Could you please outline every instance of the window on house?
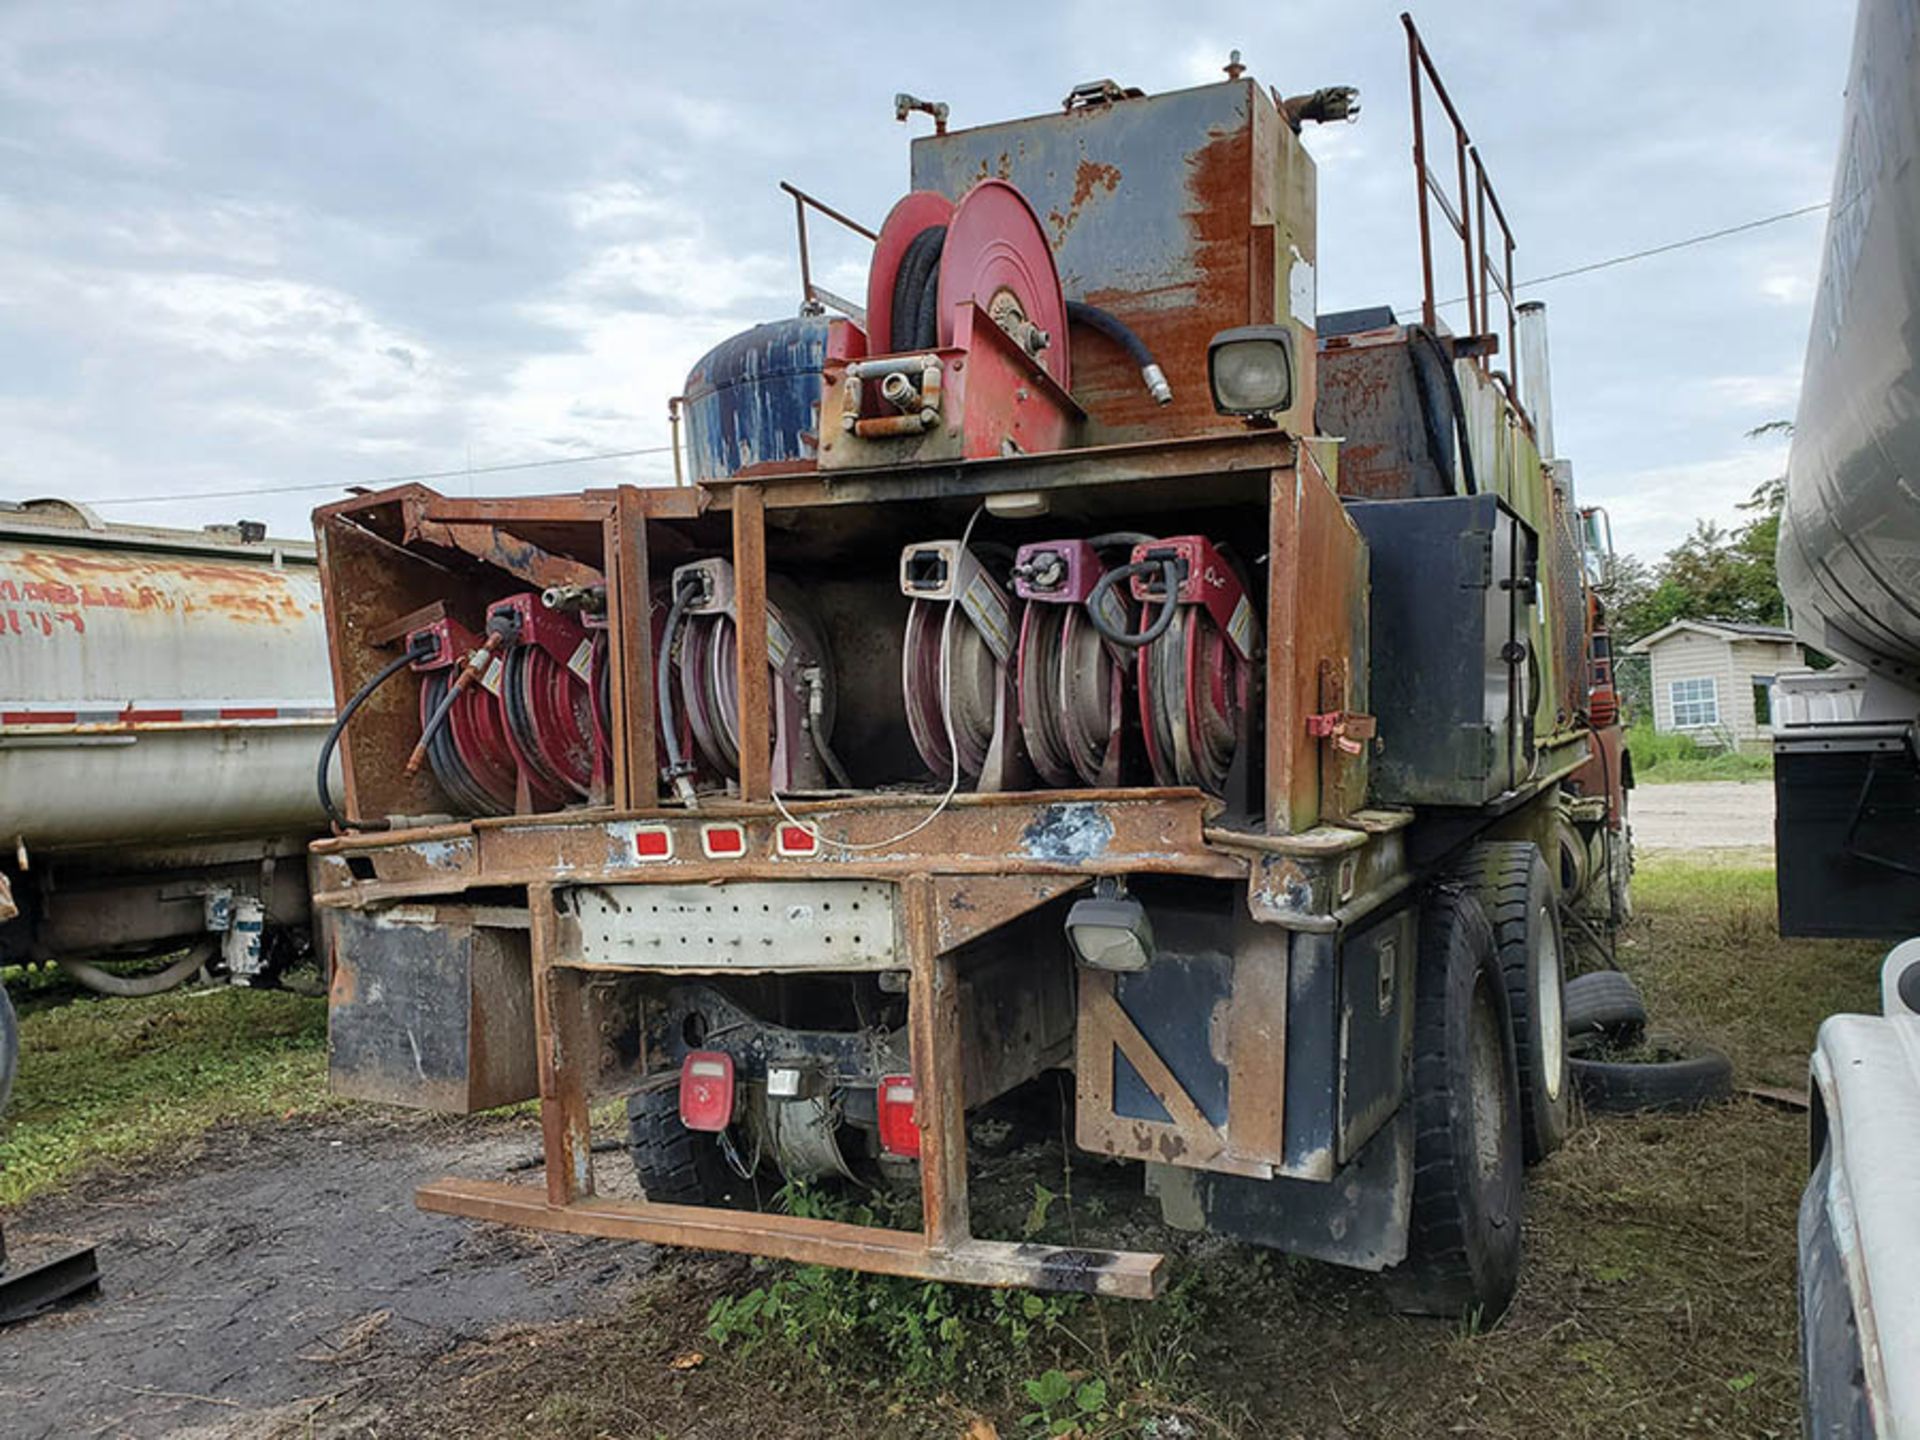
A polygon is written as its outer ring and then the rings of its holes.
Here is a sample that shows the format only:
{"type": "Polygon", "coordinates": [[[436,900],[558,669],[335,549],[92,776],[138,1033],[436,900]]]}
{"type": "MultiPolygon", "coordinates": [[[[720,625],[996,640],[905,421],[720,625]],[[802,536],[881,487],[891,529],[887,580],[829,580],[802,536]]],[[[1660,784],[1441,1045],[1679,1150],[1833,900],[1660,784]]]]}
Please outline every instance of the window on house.
{"type": "Polygon", "coordinates": [[[1711,677],[1675,680],[1669,683],[1674,728],[1681,729],[1718,726],[1720,719],[1716,681],[1711,677]]]}
{"type": "Polygon", "coordinates": [[[1753,694],[1754,716],[1756,725],[1763,727],[1771,727],[1771,695],[1775,676],[1751,676],[1753,694]]]}

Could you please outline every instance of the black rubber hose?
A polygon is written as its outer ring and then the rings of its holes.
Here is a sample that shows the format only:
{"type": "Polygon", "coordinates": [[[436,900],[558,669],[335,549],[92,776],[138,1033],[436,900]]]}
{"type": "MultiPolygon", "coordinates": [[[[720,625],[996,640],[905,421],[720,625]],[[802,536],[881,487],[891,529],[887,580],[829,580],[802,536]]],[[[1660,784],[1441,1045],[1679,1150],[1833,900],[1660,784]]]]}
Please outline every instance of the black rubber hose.
{"type": "Polygon", "coordinates": [[[1132,563],[1106,571],[1090,593],[1085,603],[1088,616],[1098,633],[1116,645],[1131,649],[1145,648],[1166,633],[1177,611],[1181,576],[1179,562],[1172,557],[1132,563]],[[1112,631],[1103,616],[1101,602],[1109,591],[1123,579],[1151,572],[1157,568],[1161,571],[1164,594],[1160,611],[1147,629],[1137,634],[1112,631]]]}
{"type": "Polygon", "coordinates": [[[423,635],[420,639],[364,683],[342,709],[323,742],[317,766],[317,789],[323,809],[332,823],[341,829],[358,828],[335,807],[330,791],[329,772],[332,756],[346,726],[357,711],[381,685],[419,658],[423,659],[432,654],[434,642],[430,635],[423,635]]]}
{"type": "Polygon", "coordinates": [[[940,259],[946,236],[946,226],[929,226],[915,235],[904,252],[894,279],[889,340],[891,353],[904,353],[933,346],[937,337],[937,290],[940,259]]]}
{"type": "Polygon", "coordinates": [[[1121,345],[1141,368],[1157,363],[1154,356],[1135,331],[1110,312],[1084,302],[1068,301],[1066,307],[1069,322],[1083,324],[1100,332],[1121,345]]]}
{"type": "Polygon", "coordinates": [[[1453,423],[1459,455],[1460,475],[1466,494],[1479,494],[1479,489],[1466,421],[1464,401],[1453,366],[1453,361],[1437,338],[1422,326],[1413,326],[1408,329],[1412,336],[1431,348],[1440,359],[1453,415],[1453,423]]]}

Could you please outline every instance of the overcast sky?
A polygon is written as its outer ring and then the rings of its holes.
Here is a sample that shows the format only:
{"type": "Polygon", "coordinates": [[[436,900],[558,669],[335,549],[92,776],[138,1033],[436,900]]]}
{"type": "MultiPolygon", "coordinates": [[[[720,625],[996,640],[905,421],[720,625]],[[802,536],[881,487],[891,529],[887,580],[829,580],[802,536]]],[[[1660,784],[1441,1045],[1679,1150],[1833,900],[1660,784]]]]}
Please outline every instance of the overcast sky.
{"type": "MultiPolygon", "coordinates": [[[[192,525],[247,516],[297,535],[327,491],[166,500],[202,492],[335,484],[665,444],[665,401],[708,345],[751,322],[792,313],[799,289],[783,177],[873,224],[906,187],[908,129],[891,118],[896,90],[948,100],[956,127],[1051,111],[1074,81],[1106,75],[1153,92],[1210,82],[1235,47],[1257,77],[1290,93],[1338,82],[1362,88],[1362,119],[1309,133],[1320,167],[1320,308],[1418,301],[1404,43],[1393,5],[1320,0],[1213,6],[1115,0],[1054,6],[974,0],[900,23],[889,10],[753,4],[22,3],[0,8],[0,496],[109,500],[108,517],[192,525]]],[[[1519,240],[1519,273],[1533,277],[1827,199],[1854,8],[1844,0],[1673,5],[1669,0],[1479,0],[1418,6],[1416,15],[1487,164],[1519,240]]],[[[1824,222],[1820,214],[1549,286],[1559,449],[1574,461],[1582,498],[1610,506],[1621,548],[1656,556],[1701,516],[1732,518],[1734,503],[1784,464],[1784,446],[1744,439],[1752,426],[1792,414],[1824,222]]],[[[450,493],[508,493],[670,479],[668,458],[657,455],[439,482],[450,493]]],[[[864,291],[864,254],[841,246],[821,279],[845,295],[864,291]]]]}

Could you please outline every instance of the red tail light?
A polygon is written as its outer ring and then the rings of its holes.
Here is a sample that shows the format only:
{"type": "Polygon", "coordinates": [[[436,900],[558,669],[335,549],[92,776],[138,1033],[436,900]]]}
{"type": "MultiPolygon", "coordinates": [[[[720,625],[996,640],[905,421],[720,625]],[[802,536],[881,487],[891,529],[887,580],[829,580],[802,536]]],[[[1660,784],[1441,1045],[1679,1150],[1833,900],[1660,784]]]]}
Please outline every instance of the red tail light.
{"type": "Polygon", "coordinates": [[[703,826],[701,833],[704,852],[708,858],[730,858],[744,855],[746,848],[746,839],[743,827],[733,824],[716,823],[703,826]]]}
{"type": "Polygon", "coordinates": [[[683,1124],[689,1129],[710,1132],[723,1132],[731,1122],[735,1095],[733,1058],[724,1052],[692,1051],[683,1060],[679,1090],[679,1113],[683,1124]]]}
{"type": "Polygon", "coordinates": [[[781,825],[777,832],[777,853],[784,857],[801,857],[814,855],[820,849],[817,834],[809,828],[797,825],[781,825]]]}
{"type": "Polygon", "coordinates": [[[913,1077],[908,1074],[882,1077],[878,1085],[877,1106],[880,1138],[883,1149],[896,1156],[918,1158],[921,1149],[920,1134],[915,1115],[916,1093],[913,1077]]]}

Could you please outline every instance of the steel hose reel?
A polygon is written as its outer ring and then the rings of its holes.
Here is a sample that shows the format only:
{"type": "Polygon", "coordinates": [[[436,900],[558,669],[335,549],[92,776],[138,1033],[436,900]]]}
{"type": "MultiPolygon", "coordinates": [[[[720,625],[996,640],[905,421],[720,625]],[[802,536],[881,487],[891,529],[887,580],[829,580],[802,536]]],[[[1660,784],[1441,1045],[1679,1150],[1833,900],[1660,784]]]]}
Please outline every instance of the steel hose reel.
{"type": "Polygon", "coordinates": [[[908,545],[901,554],[901,591],[912,601],[906,626],[902,679],[909,729],[916,749],[934,775],[957,776],[984,792],[1022,789],[1031,773],[1018,724],[1013,678],[1019,622],[1018,601],[1003,582],[987,569],[972,547],[950,539],[908,545]]]}

